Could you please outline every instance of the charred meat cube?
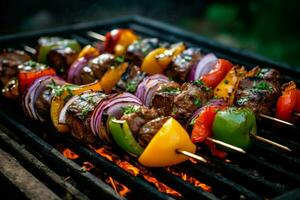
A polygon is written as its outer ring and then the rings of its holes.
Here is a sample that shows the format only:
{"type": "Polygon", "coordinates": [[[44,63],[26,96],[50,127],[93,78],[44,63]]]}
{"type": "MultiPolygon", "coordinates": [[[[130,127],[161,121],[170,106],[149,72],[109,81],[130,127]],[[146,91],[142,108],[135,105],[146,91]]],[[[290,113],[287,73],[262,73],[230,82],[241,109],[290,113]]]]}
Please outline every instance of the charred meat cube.
{"type": "Polygon", "coordinates": [[[206,104],[213,96],[213,91],[202,83],[184,83],[181,87],[181,92],[174,99],[174,103],[172,111],[172,116],[179,119],[185,120],[189,118],[196,109],[206,104]]]}
{"type": "Polygon", "coordinates": [[[90,93],[85,93],[79,96],[79,98],[74,101],[67,109],[66,114],[66,121],[71,131],[72,136],[84,143],[94,143],[96,142],[96,138],[94,134],[92,132],[90,128],[90,119],[92,112],[96,106],[100,101],[106,97],[106,95],[102,93],[98,92],[88,92],[90,93]]]}
{"type": "Polygon", "coordinates": [[[4,50],[4,51],[0,53],[0,79],[3,85],[5,85],[9,80],[17,75],[19,70],[18,71],[18,66],[23,63],[27,61],[31,60],[31,57],[23,51],[17,50],[11,51],[13,50],[4,50]]]}
{"type": "Polygon", "coordinates": [[[115,61],[115,56],[111,54],[107,53],[104,54],[102,54],[95,58],[90,61],[89,62],[81,71],[81,76],[83,84],[87,84],[92,82],[98,79],[99,81],[112,64],[113,66],[115,61]]]}
{"type": "Polygon", "coordinates": [[[167,69],[166,74],[170,77],[171,77],[176,81],[180,82],[184,82],[193,66],[198,64],[198,63],[202,57],[201,50],[198,48],[191,48],[184,50],[182,53],[177,56],[173,58],[171,66],[167,69]]]}
{"type": "Polygon", "coordinates": [[[123,91],[125,91],[133,93],[136,91],[138,84],[142,81],[146,74],[140,70],[140,68],[134,65],[133,66],[129,66],[126,70],[126,71],[122,76],[118,83],[117,84],[117,88],[119,88],[123,91]]]}
{"type": "Polygon", "coordinates": [[[50,111],[51,101],[54,95],[54,94],[53,90],[49,89],[45,89],[38,97],[35,103],[35,106],[39,115],[43,117],[44,119],[48,119],[50,115],[49,113],[50,111]]]}
{"type": "Polygon", "coordinates": [[[180,85],[177,83],[172,81],[172,82],[165,83],[161,83],[153,96],[152,103],[152,107],[158,110],[159,113],[164,116],[171,115],[173,106],[174,99],[180,92],[180,85]]]}
{"type": "Polygon", "coordinates": [[[69,47],[60,47],[58,48],[52,49],[47,56],[47,58],[49,65],[55,69],[59,74],[63,74],[68,68],[76,59],[78,56],[78,52],[74,50],[73,50],[69,47]]]}
{"type": "Polygon", "coordinates": [[[123,117],[122,115],[121,120],[126,120],[135,138],[137,138],[138,133],[141,127],[147,122],[158,117],[160,117],[159,116],[158,112],[154,109],[150,109],[146,107],[128,107],[127,110],[128,111],[128,109],[131,109],[131,112],[127,112],[125,110],[123,117]]]}
{"type": "Polygon", "coordinates": [[[142,126],[139,131],[137,139],[139,144],[143,147],[145,148],[151,140],[160,129],[163,125],[169,118],[170,117],[161,117],[154,119],[150,121],[149,121],[142,126]]]}
{"type": "Polygon", "coordinates": [[[243,106],[251,108],[255,113],[259,113],[270,114],[270,111],[272,106],[277,100],[280,95],[281,92],[279,83],[277,81],[271,82],[258,77],[246,77],[246,78],[240,81],[239,86],[236,93],[236,103],[235,101],[236,106],[243,107],[243,106]]]}
{"type": "Polygon", "coordinates": [[[140,66],[145,56],[153,50],[161,46],[159,39],[155,38],[145,38],[147,39],[143,39],[135,41],[135,42],[128,46],[126,56],[127,60],[134,63],[139,66],[140,66]]]}

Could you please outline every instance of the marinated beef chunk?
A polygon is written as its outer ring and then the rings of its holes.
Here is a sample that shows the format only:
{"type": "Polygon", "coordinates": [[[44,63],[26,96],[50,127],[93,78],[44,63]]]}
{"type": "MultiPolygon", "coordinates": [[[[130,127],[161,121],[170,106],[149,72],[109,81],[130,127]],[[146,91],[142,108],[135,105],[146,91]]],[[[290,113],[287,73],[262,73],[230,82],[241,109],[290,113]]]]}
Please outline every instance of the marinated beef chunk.
{"type": "Polygon", "coordinates": [[[84,143],[94,143],[96,142],[96,138],[94,134],[92,132],[90,128],[90,119],[92,112],[97,104],[104,98],[107,96],[102,93],[98,92],[95,92],[91,93],[85,93],[83,94],[69,106],[66,112],[66,121],[71,131],[72,136],[84,143]]]}
{"type": "Polygon", "coordinates": [[[121,89],[123,91],[125,91],[133,93],[136,91],[138,84],[142,81],[146,74],[144,72],[140,71],[140,68],[134,65],[133,66],[129,66],[126,71],[122,76],[122,77],[117,84],[117,87],[121,89]]]}
{"type": "Polygon", "coordinates": [[[278,82],[279,84],[280,75],[278,71],[272,68],[262,68],[259,72],[257,76],[259,78],[261,78],[267,81],[276,82],[278,82]]]}
{"type": "Polygon", "coordinates": [[[154,109],[150,109],[146,107],[139,107],[139,108],[135,110],[137,111],[129,114],[126,114],[121,117],[121,120],[126,120],[130,128],[130,129],[135,137],[136,139],[140,128],[147,122],[158,117],[160,117],[159,116],[158,112],[154,109]]]}
{"type": "Polygon", "coordinates": [[[47,56],[47,59],[51,67],[55,68],[56,72],[60,73],[58,74],[63,74],[68,68],[76,59],[78,56],[78,52],[77,52],[73,50],[69,47],[64,47],[60,48],[52,49],[47,56]]]}
{"type": "Polygon", "coordinates": [[[240,81],[239,86],[236,93],[236,100],[235,104],[240,107],[241,106],[243,106],[251,108],[255,113],[259,113],[270,114],[270,112],[272,105],[274,105],[277,99],[280,95],[281,93],[280,86],[278,81],[273,81],[275,82],[265,80],[261,78],[255,77],[246,77],[246,78],[240,81]]]}
{"type": "Polygon", "coordinates": [[[82,82],[83,84],[87,84],[92,82],[96,80],[100,80],[107,70],[113,65],[114,65],[115,59],[114,55],[107,53],[105,53],[91,60],[81,71],[81,76],[82,82]]]}
{"type": "Polygon", "coordinates": [[[172,77],[175,80],[179,82],[184,82],[186,79],[192,67],[198,63],[202,57],[201,50],[198,48],[191,48],[187,49],[177,56],[173,58],[171,66],[168,68],[166,72],[168,76],[172,77]]]}
{"type": "Polygon", "coordinates": [[[0,53],[0,80],[4,86],[11,78],[12,78],[16,76],[18,73],[18,66],[23,63],[32,59],[31,58],[29,55],[22,51],[17,50],[13,51],[5,50],[4,51],[0,53]]]}
{"type": "Polygon", "coordinates": [[[165,83],[161,83],[153,96],[152,103],[152,107],[158,110],[159,114],[164,116],[171,115],[173,106],[174,99],[180,92],[180,85],[177,83],[172,81],[172,82],[165,83]]]}
{"type": "Polygon", "coordinates": [[[49,111],[50,113],[51,100],[54,95],[54,92],[52,90],[48,89],[47,89],[42,92],[42,93],[37,99],[35,103],[35,106],[39,115],[43,117],[44,119],[48,119],[50,115],[49,111]]]}
{"type": "Polygon", "coordinates": [[[126,57],[128,60],[129,61],[134,63],[139,66],[140,66],[145,56],[153,50],[159,47],[160,45],[159,40],[156,38],[148,38],[144,39],[138,40],[129,45],[127,49],[126,57]]]}
{"type": "Polygon", "coordinates": [[[145,148],[154,136],[160,129],[163,125],[169,118],[170,117],[161,117],[154,119],[150,121],[149,121],[142,126],[139,131],[137,139],[139,144],[143,147],[145,148]]]}
{"type": "Polygon", "coordinates": [[[194,83],[184,83],[181,87],[181,93],[177,95],[174,99],[174,103],[172,113],[172,115],[179,119],[185,120],[189,118],[196,109],[206,104],[213,96],[213,91],[209,88],[202,84],[194,83]]]}

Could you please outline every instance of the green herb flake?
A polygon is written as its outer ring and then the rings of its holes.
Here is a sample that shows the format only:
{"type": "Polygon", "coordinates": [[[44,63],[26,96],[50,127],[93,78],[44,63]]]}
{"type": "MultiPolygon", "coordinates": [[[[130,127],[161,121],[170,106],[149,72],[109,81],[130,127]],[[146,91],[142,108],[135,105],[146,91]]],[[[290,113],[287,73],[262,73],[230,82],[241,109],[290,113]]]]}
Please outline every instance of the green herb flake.
{"type": "Polygon", "coordinates": [[[202,86],[205,85],[203,81],[199,79],[195,81],[194,80],[194,84],[198,86],[202,86]]]}
{"type": "Polygon", "coordinates": [[[224,81],[225,84],[228,84],[229,82],[226,78],[224,81]]]}
{"type": "Polygon", "coordinates": [[[180,88],[176,88],[166,87],[164,89],[163,87],[160,91],[160,92],[171,93],[177,94],[180,93],[180,88]]]}
{"type": "Polygon", "coordinates": [[[114,60],[116,65],[120,65],[121,64],[125,61],[125,57],[123,56],[117,56],[117,58],[116,56],[114,60]]]}
{"type": "Polygon", "coordinates": [[[136,91],[137,86],[137,82],[135,81],[131,81],[125,84],[127,85],[124,87],[126,87],[126,91],[131,92],[132,92],[132,93],[136,91]]]}
{"type": "Polygon", "coordinates": [[[201,104],[201,100],[198,98],[193,101],[193,102],[195,106],[199,107],[201,104]]]}
{"type": "Polygon", "coordinates": [[[132,113],[138,112],[140,109],[140,107],[135,105],[131,105],[129,106],[123,107],[121,108],[123,112],[124,115],[128,115],[132,113]]]}

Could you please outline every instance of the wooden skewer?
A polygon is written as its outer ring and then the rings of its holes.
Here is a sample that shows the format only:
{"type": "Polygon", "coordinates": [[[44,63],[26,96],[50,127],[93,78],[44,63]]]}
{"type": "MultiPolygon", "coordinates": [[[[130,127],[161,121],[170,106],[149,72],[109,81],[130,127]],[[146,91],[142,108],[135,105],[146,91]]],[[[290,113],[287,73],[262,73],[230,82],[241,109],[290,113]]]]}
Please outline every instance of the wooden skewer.
{"type": "Polygon", "coordinates": [[[273,117],[263,114],[259,114],[260,117],[275,121],[281,123],[282,123],[289,126],[296,126],[292,123],[288,122],[284,120],[283,120],[273,117]]]}
{"type": "Polygon", "coordinates": [[[293,112],[292,114],[298,117],[300,117],[300,113],[293,112]]]}
{"type": "Polygon", "coordinates": [[[88,31],[87,34],[89,36],[93,38],[104,42],[106,39],[106,37],[105,36],[98,33],[92,31],[88,31]]]}
{"type": "Polygon", "coordinates": [[[287,151],[291,152],[292,150],[286,146],[282,145],[278,143],[265,138],[257,135],[251,134],[251,138],[252,137],[257,140],[267,143],[282,149],[287,151]]]}
{"type": "Polygon", "coordinates": [[[32,55],[36,54],[36,49],[33,48],[29,46],[24,46],[24,50],[30,53],[30,54],[34,54],[32,55]]]}
{"type": "Polygon", "coordinates": [[[195,154],[188,151],[178,149],[178,150],[175,151],[178,153],[184,155],[191,158],[195,159],[204,163],[205,163],[209,162],[204,158],[201,156],[195,154]]]}
{"type": "Polygon", "coordinates": [[[231,149],[238,152],[246,154],[245,153],[247,152],[242,149],[233,145],[226,143],[222,141],[211,138],[207,137],[209,138],[206,138],[206,140],[210,141],[223,146],[231,149]]]}

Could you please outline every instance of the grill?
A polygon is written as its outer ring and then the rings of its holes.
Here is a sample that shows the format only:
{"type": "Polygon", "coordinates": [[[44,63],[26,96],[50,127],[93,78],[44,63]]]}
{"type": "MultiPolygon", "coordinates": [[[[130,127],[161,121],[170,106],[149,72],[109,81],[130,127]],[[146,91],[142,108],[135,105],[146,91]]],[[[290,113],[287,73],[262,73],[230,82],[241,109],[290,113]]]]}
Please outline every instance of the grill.
{"type": "MultiPolygon", "coordinates": [[[[258,134],[279,142],[290,147],[294,151],[288,153],[271,146],[258,142],[245,155],[229,152],[226,161],[213,157],[208,153],[201,151],[197,152],[211,161],[207,164],[188,162],[168,168],[160,168],[150,169],[140,166],[135,158],[128,156],[116,148],[112,149],[100,146],[94,149],[75,142],[70,138],[57,133],[50,125],[36,123],[25,117],[18,105],[0,97],[0,159],[0,182],[6,185],[0,188],[1,192],[15,198],[46,199],[93,199],[97,198],[108,199],[264,199],[300,199],[300,155],[299,129],[292,127],[282,127],[265,120],[259,120],[258,134]],[[138,175],[128,167],[124,169],[124,163],[138,170],[138,175]],[[62,151],[65,155],[69,149],[76,154],[62,156],[62,151]]],[[[87,31],[92,31],[104,33],[114,28],[130,28],[143,37],[156,37],[169,42],[183,41],[189,46],[196,46],[202,48],[204,52],[214,52],[217,56],[229,59],[234,62],[251,68],[257,65],[272,67],[278,69],[286,80],[293,80],[299,83],[300,70],[292,68],[285,64],[275,62],[246,51],[229,48],[199,36],[160,22],[135,16],[129,16],[115,19],[76,25],[36,32],[4,36],[0,38],[0,48],[11,47],[23,49],[25,45],[34,46],[38,38],[45,35],[57,35],[78,40],[83,45],[90,44],[96,41],[87,36],[87,31]]]]}

